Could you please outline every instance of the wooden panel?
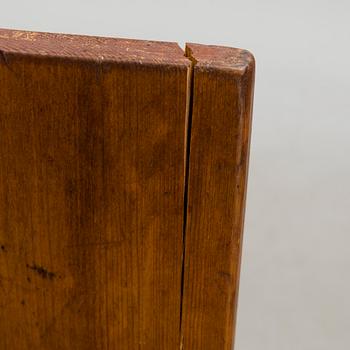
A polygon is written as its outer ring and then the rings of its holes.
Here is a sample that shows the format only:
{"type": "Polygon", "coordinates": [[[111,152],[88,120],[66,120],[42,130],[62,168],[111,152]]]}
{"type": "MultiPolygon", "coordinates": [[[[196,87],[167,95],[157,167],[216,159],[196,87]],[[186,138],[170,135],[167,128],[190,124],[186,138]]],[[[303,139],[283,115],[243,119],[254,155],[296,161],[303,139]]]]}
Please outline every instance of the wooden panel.
{"type": "Polygon", "coordinates": [[[179,349],[179,341],[184,173],[184,154],[187,82],[189,62],[176,44],[0,30],[0,305],[0,349],[179,349]]]}
{"type": "Polygon", "coordinates": [[[187,55],[195,62],[194,71],[193,92],[188,194],[188,206],[186,231],[184,279],[182,318],[182,348],[187,349],[226,350],[231,349],[232,345],[237,298],[246,186],[251,119],[251,111],[254,74],[254,60],[251,54],[243,50],[222,47],[187,44],[187,55]]]}

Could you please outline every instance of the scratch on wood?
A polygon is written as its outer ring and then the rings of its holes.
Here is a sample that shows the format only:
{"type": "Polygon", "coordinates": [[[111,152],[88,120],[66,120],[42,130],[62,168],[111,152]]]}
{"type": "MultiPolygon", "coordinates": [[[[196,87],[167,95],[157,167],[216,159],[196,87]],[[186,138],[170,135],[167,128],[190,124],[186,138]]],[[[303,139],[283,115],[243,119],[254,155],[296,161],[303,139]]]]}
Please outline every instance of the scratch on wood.
{"type": "Polygon", "coordinates": [[[26,267],[30,269],[35,271],[36,272],[42,277],[46,279],[50,279],[51,281],[55,276],[56,278],[56,274],[53,272],[48,271],[48,270],[41,266],[39,266],[33,263],[33,265],[26,264],[26,267]]]}

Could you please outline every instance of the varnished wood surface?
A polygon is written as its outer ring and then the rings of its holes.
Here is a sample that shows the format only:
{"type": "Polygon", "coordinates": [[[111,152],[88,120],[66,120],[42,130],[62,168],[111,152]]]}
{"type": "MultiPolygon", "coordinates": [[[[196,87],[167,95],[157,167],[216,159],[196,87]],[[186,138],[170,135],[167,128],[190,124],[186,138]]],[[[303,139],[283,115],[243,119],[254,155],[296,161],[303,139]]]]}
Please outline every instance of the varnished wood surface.
{"type": "Polygon", "coordinates": [[[223,47],[188,44],[186,49],[187,55],[195,62],[193,78],[191,143],[190,141],[187,226],[185,233],[185,256],[182,319],[182,349],[231,350],[232,346],[237,300],[246,187],[251,121],[254,74],[254,60],[251,54],[244,50],[223,47]]]}
{"type": "Polygon", "coordinates": [[[181,287],[185,124],[189,62],[176,44],[0,30],[0,319],[0,349],[9,350],[45,349],[179,349],[181,287]]]}
{"type": "Polygon", "coordinates": [[[254,68],[254,60],[248,52],[238,49],[188,44],[186,54],[174,43],[15,31],[0,29],[0,350],[65,349],[225,350],[231,349],[237,299],[247,174],[254,68]]]}

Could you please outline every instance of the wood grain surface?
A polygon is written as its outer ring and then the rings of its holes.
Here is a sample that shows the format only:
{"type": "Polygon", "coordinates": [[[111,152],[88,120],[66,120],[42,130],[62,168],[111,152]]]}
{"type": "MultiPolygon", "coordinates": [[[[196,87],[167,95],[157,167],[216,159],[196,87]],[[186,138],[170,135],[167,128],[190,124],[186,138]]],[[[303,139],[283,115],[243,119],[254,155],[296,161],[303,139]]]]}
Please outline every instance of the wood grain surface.
{"type": "Polygon", "coordinates": [[[191,139],[189,157],[188,204],[185,237],[185,255],[182,321],[182,349],[230,350],[232,348],[237,299],[245,201],[252,107],[254,72],[254,58],[250,53],[244,50],[222,47],[187,44],[186,52],[195,64],[193,77],[191,139]]]}
{"type": "Polygon", "coordinates": [[[185,53],[174,43],[17,31],[0,29],[0,350],[80,350],[131,349],[158,350],[228,350],[232,347],[236,309],[246,188],[254,77],[254,59],[246,50],[189,44],[185,53]]]}
{"type": "Polygon", "coordinates": [[[0,30],[0,311],[0,350],[45,349],[179,349],[181,287],[185,125],[187,101],[187,82],[190,64],[176,44],[0,30]]]}

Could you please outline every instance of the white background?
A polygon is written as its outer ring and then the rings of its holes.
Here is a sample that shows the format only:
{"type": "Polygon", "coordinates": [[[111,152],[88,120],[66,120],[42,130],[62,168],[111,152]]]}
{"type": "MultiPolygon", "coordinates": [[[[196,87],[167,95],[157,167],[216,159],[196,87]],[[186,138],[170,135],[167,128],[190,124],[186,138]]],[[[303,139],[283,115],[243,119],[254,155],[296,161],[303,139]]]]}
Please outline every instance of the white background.
{"type": "Polygon", "coordinates": [[[283,1],[271,0],[211,1],[202,0],[182,1],[105,1],[43,0],[7,1],[1,0],[0,26],[7,28],[176,41],[182,46],[186,41],[240,47],[251,50],[256,55],[257,71],[250,173],[236,344],[236,350],[350,350],[350,97],[350,2],[345,0],[305,0],[283,1]]]}

